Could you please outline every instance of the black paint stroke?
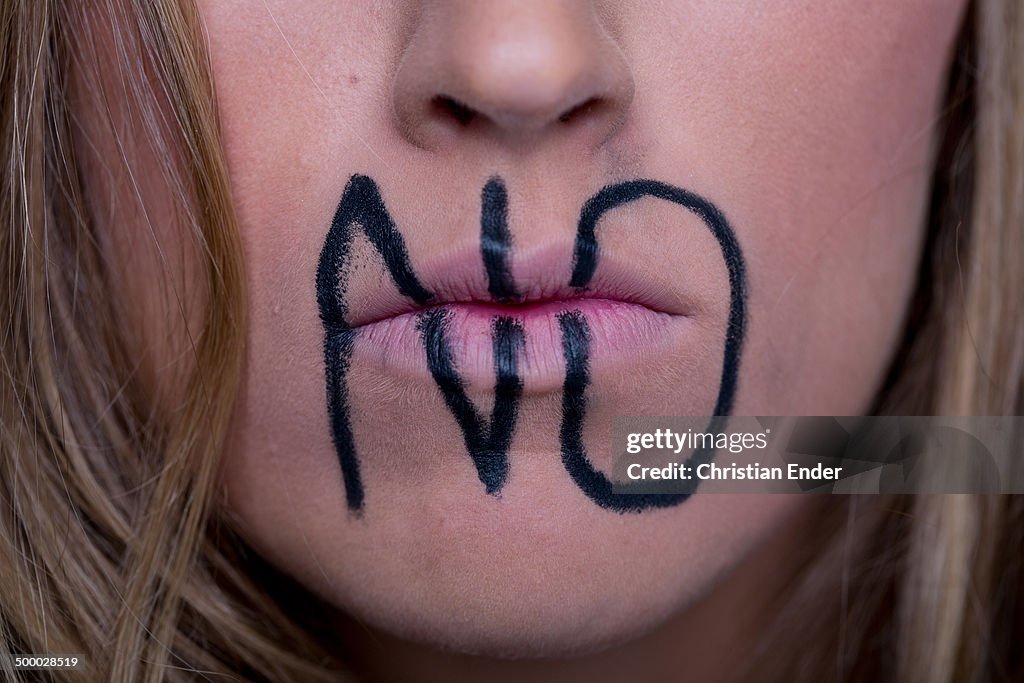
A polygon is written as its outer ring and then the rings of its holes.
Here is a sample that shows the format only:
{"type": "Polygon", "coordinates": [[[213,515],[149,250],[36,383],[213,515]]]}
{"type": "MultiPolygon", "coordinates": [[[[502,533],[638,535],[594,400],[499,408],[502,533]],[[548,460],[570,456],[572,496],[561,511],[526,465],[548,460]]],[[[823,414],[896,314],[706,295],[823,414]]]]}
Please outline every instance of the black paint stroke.
{"type": "Polygon", "coordinates": [[[316,280],[317,298],[321,319],[328,334],[340,329],[350,329],[346,321],[347,305],[343,291],[346,275],[344,270],[355,231],[361,229],[381,257],[398,290],[405,296],[420,304],[428,303],[434,297],[419,282],[410,264],[403,238],[388,213],[375,181],[367,176],[353,175],[345,189],[334,216],[320,256],[316,280]]]}
{"type": "Polygon", "coordinates": [[[511,249],[511,237],[508,226],[508,197],[504,182],[497,176],[487,182],[481,193],[481,251],[488,279],[488,291],[494,300],[500,302],[518,301],[521,297],[516,290],[508,262],[511,249]]]}
{"type": "Polygon", "coordinates": [[[492,328],[492,338],[496,379],[494,404],[489,422],[485,421],[466,393],[464,384],[455,366],[447,336],[450,312],[443,308],[435,308],[420,314],[418,323],[427,357],[428,367],[448,407],[462,431],[466,447],[474,463],[479,478],[490,495],[499,493],[507,478],[509,468],[508,454],[517,417],[523,383],[518,370],[518,355],[524,345],[525,336],[521,322],[510,317],[495,317],[492,328]]]}
{"type": "Polygon", "coordinates": [[[418,304],[428,303],[434,297],[419,282],[410,264],[403,238],[388,213],[375,182],[367,176],[353,175],[346,187],[334,216],[319,258],[316,280],[317,299],[321,321],[325,330],[324,350],[326,377],[327,406],[333,439],[344,481],[347,503],[350,510],[360,511],[364,501],[364,490],[350,421],[346,378],[357,333],[346,321],[347,305],[344,294],[345,269],[356,230],[362,231],[381,257],[398,290],[418,304]]]}
{"type": "MultiPolygon", "coordinates": [[[[317,299],[325,334],[326,392],[332,435],[339,458],[349,508],[358,513],[364,504],[364,493],[350,420],[346,378],[357,333],[346,321],[347,305],[344,295],[345,270],[354,234],[360,229],[378,252],[398,290],[419,305],[429,303],[434,296],[421,285],[411,267],[403,239],[389,215],[373,179],[355,174],[346,186],[320,255],[316,279],[317,299]]],[[[460,427],[482,483],[492,495],[500,491],[508,475],[508,454],[523,386],[518,370],[518,355],[525,337],[521,323],[509,317],[496,317],[492,332],[496,374],[495,403],[487,424],[467,396],[452,359],[445,332],[447,310],[435,309],[421,315],[420,326],[432,374],[460,427]]],[[[746,324],[745,304],[746,292],[744,259],[732,230],[717,207],[695,194],[652,180],[636,180],[605,187],[584,205],[577,230],[571,286],[584,290],[596,270],[599,253],[595,225],[607,210],[649,195],[675,202],[696,213],[718,239],[729,274],[731,302],[719,393],[709,431],[723,429],[733,403],[746,324]]],[[[589,464],[582,438],[589,373],[589,330],[581,313],[574,311],[559,315],[567,371],[563,396],[563,417],[560,433],[563,463],[575,483],[600,506],[624,513],[675,505],[688,498],[692,491],[661,494],[613,494],[610,482],[589,464]]],[[[492,297],[500,301],[519,300],[507,264],[511,241],[507,225],[507,194],[501,179],[493,178],[482,191],[482,251],[492,297]]],[[[693,466],[712,460],[714,450],[702,450],[691,455],[686,464],[693,466]]]]}
{"type": "Polygon", "coordinates": [[[326,379],[328,412],[335,448],[343,475],[347,503],[350,509],[357,510],[362,507],[364,496],[359,464],[354,443],[354,438],[349,420],[348,394],[345,379],[349,368],[356,332],[352,330],[343,330],[325,338],[324,349],[326,364],[326,379]]]}
{"type": "MultiPolygon", "coordinates": [[[[628,493],[629,485],[620,485],[620,492],[615,492],[611,481],[590,463],[583,440],[583,428],[586,412],[586,390],[590,382],[589,367],[590,332],[585,318],[579,310],[564,312],[558,315],[562,336],[562,348],[566,365],[566,373],[563,387],[562,418],[560,432],[561,454],[564,467],[578,487],[592,500],[602,507],[621,513],[640,512],[650,509],[672,507],[685,501],[696,489],[699,481],[693,480],[688,491],[678,491],[680,482],[671,482],[672,493],[652,493],[650,484],[644,484],[644,493],[628,493]]],[[[702,447],[687,460],[689,467],[712,461],[714,449],[702,447]]],[[[724,418],[714,418],[711,425],[723,426],[724,418]]]]}
{"type": "MultiPolygon", "coordinates": [[[[570,286],[584,290],[596,271],[599,253],[595,227],[602,216],[610,210],[645,197],[655,197],[676,203],[697,215],[716,238],[728,270],[730,290],[730,308],[724,344],[722,372],[713,415],[707,431],[716,432],[724,429],[733,407],[746,328],[746,285],[745,262],[737,239],[723,213],[711,202],[691,192],[657,181],[641,179],[606,186],[585,203],[579,219],[570,286]]],[[[611,483],[604,474],[594,469],[588,460],[582,438],[582,429],[586,407],[585,390],[589,382],[589,330],[581,314],[574,312],[560,316],[566,365],[566,377],[563,396],[563,415],[560,433],[564,465],[581,490],[600,506],[620,512],[638,512],[652,508],[677,505],[687,499],[696,488],[699,480],[695,480],[690,491],[660,494],[613,493],[611,483]]],[[[715,450],[702,448],[690,455],[685,464],[692,467],[711,461],[715,450]]]]}

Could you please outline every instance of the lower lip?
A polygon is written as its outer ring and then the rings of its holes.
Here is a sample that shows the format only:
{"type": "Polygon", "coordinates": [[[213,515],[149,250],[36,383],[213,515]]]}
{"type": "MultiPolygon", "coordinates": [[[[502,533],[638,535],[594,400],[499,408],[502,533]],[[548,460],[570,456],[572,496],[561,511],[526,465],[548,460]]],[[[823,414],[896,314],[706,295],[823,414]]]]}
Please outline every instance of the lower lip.
{"type": "MultiPolygon", "coordinates": [[[[641,305],[608,299],[582,298],[532,304],[503,306],[484,303],[456,303],[443,306],[448,312],[447,340],[460,377],[470,387],[493,387],[495,379],[492,328],[496,317],[507,317],[518,321],[523,326],[525,342],[517,364],[527,392],[541,392],[560,387],[564,377],[565,366],[559,313],[576,311],[585,318],[590,334],[590,357],[601,364],[638,363],[648,354],[677,339],[689,317],[656,311],[641,305]]],[[[354,361],[374,363],[383,373],[416,377],[429,377],[423,340],[418,324],[421,312],[412,312],[359,327],[354,361]]]]}

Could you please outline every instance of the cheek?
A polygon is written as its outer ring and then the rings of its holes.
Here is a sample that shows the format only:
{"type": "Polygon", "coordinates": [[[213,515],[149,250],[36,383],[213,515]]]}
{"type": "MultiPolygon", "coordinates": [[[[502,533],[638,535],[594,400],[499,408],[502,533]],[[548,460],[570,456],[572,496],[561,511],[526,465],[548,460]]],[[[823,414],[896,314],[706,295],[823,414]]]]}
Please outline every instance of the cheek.
{"type": "Polygon", "coordinates": [[[745,351],[742,386],[736,413],[860,413],[870,405],[897,339],[916,274],[929,186],[932,146],[946,73],[947,57],[964,3],[936,1],[881,4],[871,7],[838,2],[687,4],[685,12],[649,25],[669,27],[655,40],[636,40],[635,49],[645,57],[642,77],[652,85],[639,90],[641,119],[632,132],[673,130],[649,144],[655,164],[678,174],[681,163],[695,188],[715,187],[711,193],[732,219],[747,255],[750,284],[748,344],[745,351]],[[666,49],[679,68],[664,69],[666,49]],[[670,118],[653,112],[677,112],[670,118]]]}

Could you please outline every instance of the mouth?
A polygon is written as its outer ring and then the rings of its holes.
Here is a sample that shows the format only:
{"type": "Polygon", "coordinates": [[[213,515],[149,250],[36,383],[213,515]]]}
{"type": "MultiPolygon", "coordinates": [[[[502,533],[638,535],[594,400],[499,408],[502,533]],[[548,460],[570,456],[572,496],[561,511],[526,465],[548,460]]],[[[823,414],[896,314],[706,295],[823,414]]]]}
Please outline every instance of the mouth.
{"type": "MultiPolygon", "coordinates": [[[[678,350],[691,349],[689,368],[699,384],[706,384],[708,365],[697,360],[707,355],[706,335],[716,315],[714,290],[698,283],[707,272],[698,261],[684,271],[668,257],[659,239],[618,241],[610,254],[600,247],[595,227],[613,209],[648,197],[680,206],[702,222],[718,246],[728,275],[729,301],[718,392],[713,415],[730,414],[746,322],[746,281],[743,254],[724,215],[713,203],[685,189],[643,178],[605,186],[583,204],[573,243],[552,242],[513,249],[505,187],[497,176],[488,181],[481,195],[480,253],[461,242],[461,251],[440,250],[428,264],[412,264],[403,238],[387,211],[374,180],[357,174],[349,180],[324,243],[316,272],[316,296],[324,331],[325,377],[329,417],[351,511],[362,509],[363,492],[349,409],[347,373],[357,356],[365,381],[389,391],[396,373],[431,379],[462,432],[466,447],[488,494],[500,492],[508,472],[508,456],[523,393],[548,394],[561,389],[559,441],[564,464],[574,482],[597,504],[621,512],[676,505],[688,496],[624,501],[611,491],[611,483],[589,463],[582,437],[593,365],[597,383],[612,381],[636,391],[647,380],[673,382],[671,368],[679,364],[678,350]],[[353,255],[364,275],[352,279],[346,266],[356,230],[361,231],[385,268],[378,278],[368,273],[365,252],[353,255]],[[489,419],[482,414],[471,393],[493,396],[489,419]]],[[[622,213],[617,224],[633,230],[633,236],[646,234],[634,215],[622,213]]],[[[612,404],[627,411],[638,404],[630,398],[630,405],[612,404]]],[[[685,250],[683,257],[701,253],[699,247],[685,250]]]]}
{"type": "Polygon", "coordinates": [[[585,289],[566,286],[569,247],[525,254],[516,263],[517,296],[507,301],[495,301],[480,263],[479,252],[468,249],[418,269],[425,287],[433,296],[420,304],[394,291],[377,291],[373,299],[352,308],[348,327],[359,336],[360,362],[372,363],[379,372],[413,378],[429,376],[428,358],[441,338],[467,388],[493,388],[496,369],[495,326],[510,325],[521,332],[516,362],[527,393],[547,392],[561,387],[565,371],[562,334],[559,318],[567,313],[582,315],[589,329],[593,355],[606,367],[636,363],[679,337],[689,326],[695,310],[694,302],[681,299],[628,265],[606,255],[598,272],[585,289]]]}

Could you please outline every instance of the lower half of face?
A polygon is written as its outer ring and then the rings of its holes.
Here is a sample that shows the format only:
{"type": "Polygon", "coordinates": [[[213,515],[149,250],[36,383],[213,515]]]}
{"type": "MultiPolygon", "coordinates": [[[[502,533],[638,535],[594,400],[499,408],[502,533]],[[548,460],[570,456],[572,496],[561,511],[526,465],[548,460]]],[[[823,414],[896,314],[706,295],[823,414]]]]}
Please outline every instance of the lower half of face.
{"type": "MultiPolygon", "coordinates": [[[[535,24],[520,16],[523,37],[561,21],[594,21],[629,70],[630,97],[600,136],[584,124],[559,128],[532,110],[502,117],[516,95],[461,74],[463,120],[394,123],[424,92],[445,95],[448,85],[421,82],[455,64],[436,55],[446,44],[430,2],[413,16],[398,7],[326,9],[312,2],[204,5],[249,273],[250,327],[247,372],[224,470],[227,505],[245,537],[268,558],[339,609],[397,635],[466,651],[511,654],[560,653],[596,648],[648,630],[696,600],[800,508],[799,498],[697,494],[658,501],[610,490],[612,422],[622,415],[855,415],[869,409],[897,343],[919,256],[935,119],[960,9],[957,2],[915,2],[867,10],[844,3],[675,3],[609,5],[535,24]],[[411,84],[396,77],[414,50],[442,65],[411,84]],[[410,125],[433,126],[422,137],[410,125]],[[266,58],[251,64],[253,46],[266,58]]],[[[497,40],[469,45],[494,70],[497,40]]]]}

